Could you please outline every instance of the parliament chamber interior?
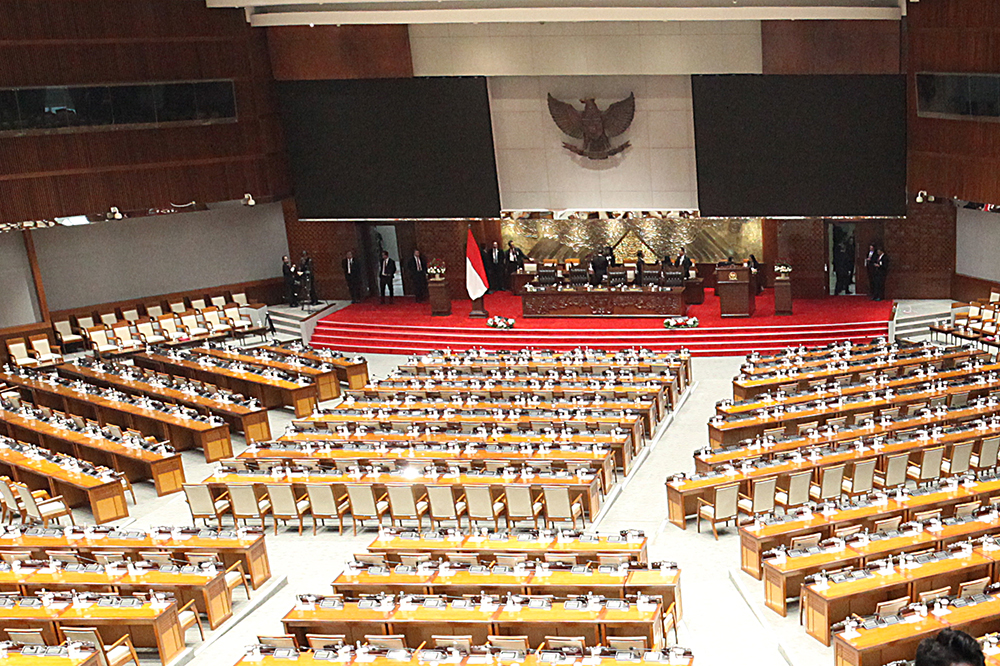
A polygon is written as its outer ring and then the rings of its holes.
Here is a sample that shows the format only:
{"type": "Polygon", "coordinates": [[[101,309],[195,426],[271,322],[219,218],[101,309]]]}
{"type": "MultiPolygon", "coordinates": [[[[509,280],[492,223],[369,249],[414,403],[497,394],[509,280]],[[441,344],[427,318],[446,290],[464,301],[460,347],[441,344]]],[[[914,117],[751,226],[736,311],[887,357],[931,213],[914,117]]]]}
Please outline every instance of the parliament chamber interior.
{"type": "Polygon", "coordinates": [[[286,663],[614,666],[627,662],[673,665],[903,666],[1000,665],[1000,223],[1000,5],[993,0],[482,0],[477,3],[355,0],[6,0],[0,13],[0,666],[281,666],[286,663]]]}

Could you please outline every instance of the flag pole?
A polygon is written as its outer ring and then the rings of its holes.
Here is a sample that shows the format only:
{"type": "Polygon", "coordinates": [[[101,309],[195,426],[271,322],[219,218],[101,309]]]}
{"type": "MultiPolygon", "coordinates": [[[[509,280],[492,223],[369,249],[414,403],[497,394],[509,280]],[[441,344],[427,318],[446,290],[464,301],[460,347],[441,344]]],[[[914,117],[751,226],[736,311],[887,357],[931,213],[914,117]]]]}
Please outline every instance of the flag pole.
{"type": "MultiPolygon", "coordinates": [[[[478,273],[480,281],[486,281],[485,270],[482,263],[482,257],[471,230],[471,222],[467,226],[467,255],[466,259],[467,267],[467,283],[469,279],[469,265],[478,266],[478,273]]],[[[472,298],[472,306],[469,314],[470,318],[489,318],[489,313],[485,310],[484,299],[484,293],[480,293],[477,298],[472,298]]],[[[485,292],[484,288],[481,292],[485,292]]]]}

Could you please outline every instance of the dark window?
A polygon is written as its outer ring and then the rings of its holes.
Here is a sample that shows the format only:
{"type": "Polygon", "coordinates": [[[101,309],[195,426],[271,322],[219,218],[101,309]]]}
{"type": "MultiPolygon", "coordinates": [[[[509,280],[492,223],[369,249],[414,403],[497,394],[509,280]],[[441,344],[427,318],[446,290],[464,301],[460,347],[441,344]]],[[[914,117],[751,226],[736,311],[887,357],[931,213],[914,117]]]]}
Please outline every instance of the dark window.
{"type": "Polygon", "coordinates": [[[1000,75],[988,74],[945,74],[919,73],[917,77],[917,107],[919,116],[930,117],[975,118],[1000,119],[1000,75]]]}

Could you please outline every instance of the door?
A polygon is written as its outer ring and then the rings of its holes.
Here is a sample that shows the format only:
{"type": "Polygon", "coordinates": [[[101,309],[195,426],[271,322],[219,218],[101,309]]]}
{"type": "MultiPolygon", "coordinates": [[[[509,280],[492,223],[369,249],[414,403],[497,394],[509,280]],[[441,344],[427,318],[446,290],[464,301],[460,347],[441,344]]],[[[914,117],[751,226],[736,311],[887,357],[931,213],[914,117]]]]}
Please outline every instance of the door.
{"type": "Polygon", "coordinates": [[[849,295],[857,293],[856,288],[857,275],[856,266],[856,224],[852,222],[839,222],[827,221],[827,238],[828,294],[833,295],[849,295]]]}

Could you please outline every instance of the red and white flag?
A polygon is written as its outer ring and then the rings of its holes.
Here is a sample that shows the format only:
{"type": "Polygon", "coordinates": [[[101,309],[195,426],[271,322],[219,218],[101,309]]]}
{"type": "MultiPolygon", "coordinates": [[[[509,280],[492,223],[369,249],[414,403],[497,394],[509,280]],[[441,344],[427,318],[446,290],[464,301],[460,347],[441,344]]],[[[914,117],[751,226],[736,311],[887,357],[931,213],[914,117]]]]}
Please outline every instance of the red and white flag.
{"type": "Polygon", "coordinates": [[[470,299],[474,300],[482,297],[488,290],[488,282],[485,269],[480,251],[471,230],[469,228],[467,243],[466,272],[466,279],[467,289],[470,299]]]}

